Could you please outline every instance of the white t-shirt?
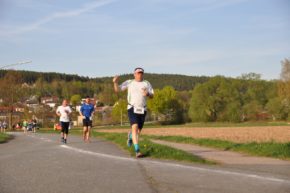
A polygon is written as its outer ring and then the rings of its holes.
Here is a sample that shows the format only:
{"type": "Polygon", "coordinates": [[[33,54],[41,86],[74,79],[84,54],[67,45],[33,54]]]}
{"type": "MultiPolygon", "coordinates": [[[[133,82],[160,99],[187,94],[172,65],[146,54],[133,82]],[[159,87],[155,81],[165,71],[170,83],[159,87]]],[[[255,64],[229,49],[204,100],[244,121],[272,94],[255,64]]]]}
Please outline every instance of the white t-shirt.
{"type": "Polygon", "coordinates": [[[128,109],[132,108],[133,107],[139,107],[147,109],[146,108],[146,96],[143,96],[143,89],[145,89],[150,93],[148,94],[153,95],[154,93],[154,91],[151,85],[148,81],[144,80],[139,82],[135,80],[128,80],[124,82],[118,87],[123,91],[127,89],[128,89],[128,94],[127,98],[128,102],[128,109]]]}
{"type": "Polygon", "coordinates": [[[60,119],[61,122],[70,122],[69,114],[73,112],[72,111],[70,107],[68,106],[58,106],[57,111],[56,109],[56,113],[60,113],[61,114],[60,119]]]}

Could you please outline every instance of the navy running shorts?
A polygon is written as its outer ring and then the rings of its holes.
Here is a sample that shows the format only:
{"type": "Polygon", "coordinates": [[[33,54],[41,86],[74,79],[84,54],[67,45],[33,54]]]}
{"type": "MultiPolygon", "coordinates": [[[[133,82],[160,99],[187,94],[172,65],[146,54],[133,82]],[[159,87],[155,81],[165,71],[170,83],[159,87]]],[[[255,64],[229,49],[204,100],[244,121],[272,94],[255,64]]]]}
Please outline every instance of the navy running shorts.
{"type": "Polygon", "coordinates": [[[133,107],[129,109],[128,110],[128,116],[130,121],[131,127],[134,124],[138,124],[138,128],[141,130],[143,127],[145,120],[145,118],[147,113],[145,110],[144,114],[138,114],[134,113],[134,111],[133,107]]]}
{"type": "Polygon", "coordinates": [[[70,122],[60,122],[61,124],[61,132],[67,134],[68,134],[69,130],[69,126],[70,122]]]}
{"type": "Polygon", "coordinates": [[[84,119],[83,120],[83,127],[92,127],[92,120],[88,119],[90,118],[86,118],[84,119]]]}

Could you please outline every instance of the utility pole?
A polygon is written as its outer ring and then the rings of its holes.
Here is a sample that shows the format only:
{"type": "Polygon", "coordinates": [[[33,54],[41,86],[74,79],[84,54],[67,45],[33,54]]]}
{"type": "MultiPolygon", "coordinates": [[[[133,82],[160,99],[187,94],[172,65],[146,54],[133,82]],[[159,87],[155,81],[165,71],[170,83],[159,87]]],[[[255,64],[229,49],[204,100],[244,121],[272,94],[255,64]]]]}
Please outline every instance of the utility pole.
{"type": "Polygon", "coordinates": [[[123,117],[122,108],[121,111],[121,126],[123,126],[123,117]]]}

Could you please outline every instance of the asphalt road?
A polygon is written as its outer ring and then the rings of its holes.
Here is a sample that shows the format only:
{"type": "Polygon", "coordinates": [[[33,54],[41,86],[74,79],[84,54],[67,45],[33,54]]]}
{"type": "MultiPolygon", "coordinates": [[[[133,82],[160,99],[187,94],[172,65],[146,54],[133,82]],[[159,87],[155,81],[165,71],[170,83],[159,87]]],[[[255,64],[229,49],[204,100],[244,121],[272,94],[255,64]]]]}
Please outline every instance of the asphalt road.
{"type": "Polygon", "coordinates": [[[105,193],[109,192],[116,193],[153,193],[158,192],[171,193],[247,193],[251,192],[260,193],[290,193],[290,169],[286,166],[263,166],[262,168],[269,167],[269,170],[260,170],[261,166],[229,167],[179,163],[177,162],[153,160],[148,158],[138,159],[132,158],[126,153],[113,144],[100,139],[93,139],[92,143],[83,143],[80,137],[76,136],[69,136],[68,145],[62,145],[59,141],[59,136],[54,134],[33,134],[13,133],[14,139],[8,142],[0,145],[0,193],[105,193]],[[276,171],[274,167],[279,167],[280,169],[276,171]]]}

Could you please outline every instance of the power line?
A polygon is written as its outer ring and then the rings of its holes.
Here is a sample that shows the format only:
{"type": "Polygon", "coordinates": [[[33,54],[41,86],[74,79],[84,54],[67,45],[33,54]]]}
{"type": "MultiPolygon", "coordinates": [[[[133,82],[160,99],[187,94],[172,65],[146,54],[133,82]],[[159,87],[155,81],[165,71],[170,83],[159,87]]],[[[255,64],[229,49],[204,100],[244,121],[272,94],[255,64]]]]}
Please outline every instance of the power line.
{"type": "Polygon", "coordinates": [[[29,63],[32,63],[32,61],[24,61],[20,62],[12,64],[5,65],[0,67],[0,69],[2,69],[13,66],[21,65],[29,63]]]}

